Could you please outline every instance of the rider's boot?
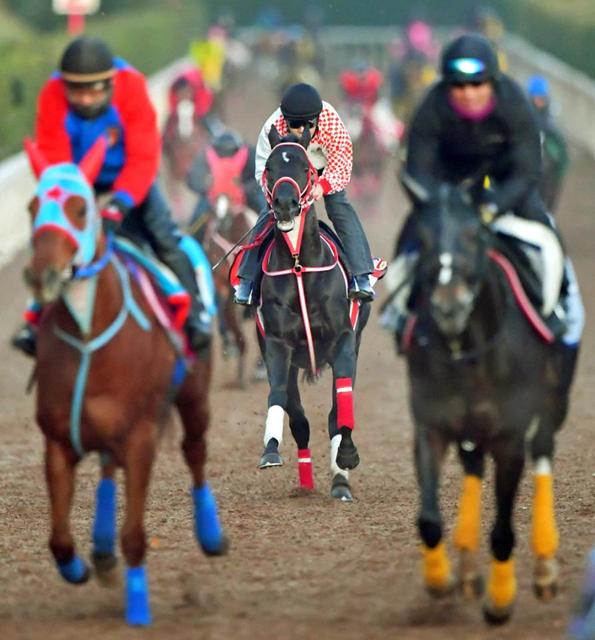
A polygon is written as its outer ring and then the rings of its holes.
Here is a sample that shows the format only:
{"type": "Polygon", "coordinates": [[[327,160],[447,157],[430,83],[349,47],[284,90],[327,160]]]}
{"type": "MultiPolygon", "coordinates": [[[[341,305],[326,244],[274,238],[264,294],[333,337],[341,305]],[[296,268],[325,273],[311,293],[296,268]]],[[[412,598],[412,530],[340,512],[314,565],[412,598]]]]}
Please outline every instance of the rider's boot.
{"type": "Polygon", "coordinates": [[[239,284],[235,287],[234,298],[234,302],[239,305],[248,306],[252,304],[252,282],[241,278],[239,284]]]}
{"type": "Polygon", "coordinates": [[[11,338],[11,345],[18,350],[30,357],[35,357],[36,355],[37,332],[35,327],[29,322],[25,322],[11,338]]]}
{"type": "Polygon", "coordinates": [[[375,297],[375,293],[370,283],[369,274],[364,274],[362,275],[354,276],[352,279],[348,294],[349,299],[356,300],[363,302],[369,302],[373,301],[375,297]]]}

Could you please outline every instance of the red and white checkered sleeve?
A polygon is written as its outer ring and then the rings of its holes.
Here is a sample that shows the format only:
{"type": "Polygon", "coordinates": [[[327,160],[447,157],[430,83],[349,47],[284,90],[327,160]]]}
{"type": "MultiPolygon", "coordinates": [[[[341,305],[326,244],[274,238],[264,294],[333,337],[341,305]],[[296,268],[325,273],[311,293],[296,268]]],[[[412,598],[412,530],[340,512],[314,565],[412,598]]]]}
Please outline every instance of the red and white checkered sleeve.
{"type": "Polygon", "coordinates": [[[319,180],[325,194],[335,193],[344,189],[350,181],[353,162],[353,152],[351,138],[342,120],[333,107],[326,103],[319,117],[318,123],[320,139],[320,143],[326,152],[327,158],[327,164],[319,180]]]}

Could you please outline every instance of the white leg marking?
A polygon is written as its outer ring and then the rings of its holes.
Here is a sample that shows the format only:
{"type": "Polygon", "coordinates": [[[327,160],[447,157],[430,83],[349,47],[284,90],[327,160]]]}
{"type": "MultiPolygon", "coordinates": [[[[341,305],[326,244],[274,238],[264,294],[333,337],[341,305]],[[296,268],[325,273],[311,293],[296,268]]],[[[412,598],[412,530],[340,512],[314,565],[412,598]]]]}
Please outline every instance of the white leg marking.
{"type": "Polygon", "coordinates": [[[535,475],[552,475],[552,468],[550,459],[546,457],[539,457],[535,462],[535,475]]]}
{"type": "Polygon", "coordinates": [[[268,410],[265,426],[264,445],[266,446],[271,438],[275,438],[281,444],[283,435],[284,417],[285,412],[281,406],[277,405],[273,405],[268,410]]]}
{"type": "Polygon", "coordinates": [[[348,480],[349,476],[348,470],[341,469],[337,464],[336,461],[338,449],[341,442],[342,436],[339,434],[334,436],[331,440],[330,458],[331,460],[331,470],[333,477],[338,474],[342,475],[346,479],[348,480]]]}

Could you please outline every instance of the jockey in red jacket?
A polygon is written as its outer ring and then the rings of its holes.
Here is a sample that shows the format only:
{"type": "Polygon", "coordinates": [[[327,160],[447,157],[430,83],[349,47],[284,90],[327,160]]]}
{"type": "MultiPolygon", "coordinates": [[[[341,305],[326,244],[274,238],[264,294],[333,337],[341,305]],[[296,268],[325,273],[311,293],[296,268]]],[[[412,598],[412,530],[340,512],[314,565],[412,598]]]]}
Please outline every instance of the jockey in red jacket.
{"type": "MultiPolygon", "coordinates": [[[[71,41],[62,55],[59,71],[54,73],[41,90],[36,121],[36,140],[41,151],[50,163],[79,162],[100,136],[106,136],[108,146],[103,165],[94,183],[95,193],[108,195],[109,203],[103,213],[106,230],[113,232],[121,225],[126,231],[146,237],[158,256],[177,276],[191,296],[192,306],[185,328],[192,348],[197,351],[205,350],[210,343],[210,327],[202,318],[202,309],[194,271],[189,259],[179,246],[181,234],[172,219],[166,203],[156,183],[160,157],[160,138],[155,112],[150,100],[144,76],[122,59],[115,58],[103,40],[84,36],[71,41]]],[[[13,338],[13,345],[31,354],[35,352],[35,334],[32,326],[28,324],[13,338]]]]}
{"type": "Polygon", "coordinates": [[[340,84],[345,97],[348,102],[360,104],[365,107],[372,108],[379,98],[379,92],[384,80],[382,72],[376,68],[363,63],[356,65],[352,68],[341,73],[340,78],[340,84]]]}

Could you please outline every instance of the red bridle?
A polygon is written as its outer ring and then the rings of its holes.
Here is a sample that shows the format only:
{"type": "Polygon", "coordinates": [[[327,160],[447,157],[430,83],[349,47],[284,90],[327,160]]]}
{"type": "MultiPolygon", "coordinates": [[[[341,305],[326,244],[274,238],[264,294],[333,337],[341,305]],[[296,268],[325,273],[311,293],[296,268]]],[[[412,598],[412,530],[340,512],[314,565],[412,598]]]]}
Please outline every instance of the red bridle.
{"type": "Polygon", "coordinates": [[[269,206],[274,213],[273,203],[276,191],[282,183],[289,183],[294,189],[298,195],[299,207],[299,211],[298,215],[309,208],[313,201],[311,196],[314,187],[318,181],[318,173],[312,164],[308,156],[305,148],[300,144],[293,142],[284,142],[275,146],[274,151],[283,147],[296,147],[304,154],[308,165],[308,173],[305,186],[301,189],[297,181],[289,176],[283,176],[276,180],[272,188],[268,189],[267,178],[267,169],[263,172],[262,181],[266,199],[269,206]]]}

